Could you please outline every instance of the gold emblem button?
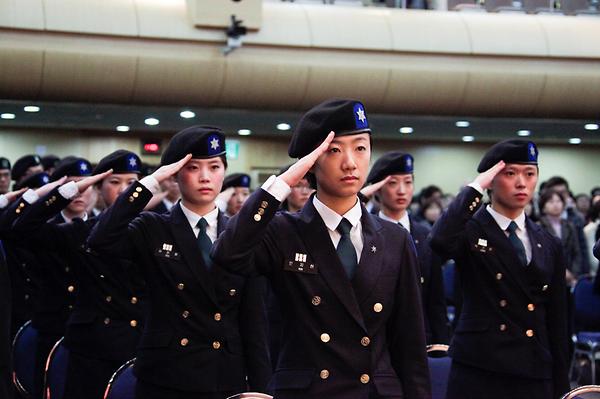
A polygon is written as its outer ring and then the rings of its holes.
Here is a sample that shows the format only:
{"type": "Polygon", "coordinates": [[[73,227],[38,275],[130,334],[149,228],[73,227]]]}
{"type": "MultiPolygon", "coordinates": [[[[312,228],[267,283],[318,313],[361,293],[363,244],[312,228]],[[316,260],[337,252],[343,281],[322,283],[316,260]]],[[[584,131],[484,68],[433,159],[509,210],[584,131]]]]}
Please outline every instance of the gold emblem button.
{"type": "Polygon", "coordinates": [[[74,292],[75,288],[73,285],[69,285],[71,286],[68,286],[67,290],[69,291],[67,292],[74,292]]]}
{"type": "Polygon", "coordinates": [[[500,307],[506,307],[507,305],[507,301],[505,299],[501,299],[503,300],[500,300],[499,305],[500,303],[500,307]]]}
{"type": "Polygon", "coordinates": [[[544,285],[542,288],[542,291],[547,291],[547,290],[549,286],[548,285],[544,285]]]}
{"type": "Polygon", "coordinates": [[[268,206],[268,202],[264,201],[262,201],[260,206],[262,207],[260,208],[267,208],[268,206]]]}
{"type": "Polygon", "coordinates": [[[182,316],[184,319],[189,317],[189,313],[190,315],[189,311],[186,310],[182,312],[182,316]]]}
{"type": "Polygon", "coordinates": [[[361,383],[365,384],[369,383],[370,379],[369,375],[367,374],[362,374],[360,377],[360,379],[361,383]]]}
{"type": "Polygon", "coordinates": [[[179,283],[177,286],[178,290],[183,290],[185,286],[184,285],[183,283],[179,283]]]}
{"type": "Polygon", "coordinates": [[[215,350],[219,349],[221,347],[221,343],[218,341],[214,341],[212,345],[215,350]]]}
{"type": "Polygon", "coordinates": [[[373,310],[377,313],[380,313],[383,309],[383,305],[381,303],[377,303],[373,306],[373,310]]]}
{"type": "Polygon", "coordinates": [[[526,332],[526,336],[529,337],[533,337],[534,333],[534,331],[530,329],[529,328],[526,332]]]}
{"type": "Polygon", "coordinates": [[[261,219],[262,218],[260,214],[258,214],[258,213],[254,215],[254,220],[257,222],[259,222],[261,219]]]}
{"type": "Polygon", "coordinates": [[[182,338],[180,342],[181,346],[185,346],[184,347],[188,345],[189,341],[187,338],[182,338]]]}
{"type": "Polygon", "coordinates": [[[131,320],[130,322],[130,326],[135,328],[137,325],[137,321],[135,320],[131,320]]]}
{"type": "Polygon", "coordinates": [[[506,331],[507,327],[506,324],[501,324],[499,327],[500,331],[506,331]]]}
{"type": "Polygon", "coordinates": [[[328,378],[330,374],[328,370],[324,369],[320,371],[320,378],[324,380],[328,378]]]}
{"type": "Polygon", "coordinates": [[[132,305],[133,304],[137,304],[138,300],[137,297],[132,297],[130,301],[132,305]]]}
{"type": "Polygon", "coordinates": [[[222,317],[221,313],[215,313],[214,315],[214,319],[215,321],[219,321],[223,318],[222,317]]]}
{"type": "Polygon", "coordinates": [[[108,296],[105,298],[106,302],[111,302],[112,301],[112,297],[110,296],[108,296]]]}
{"type": "Polygon", "coordinates": [[[327,343],[331,340],[329,339],[331,339],[329,334],[325,333],[321,334],[320,338],[322,342],[327,343]]]}
{"type": "Polygon", "coordinates": [[[138,193],[142,191],[142,188],[140,187],[136,187],[135,191],[139,192],[138,193]]]}
{"type": "Polygon", "coordinates": [[[135,192],[131,195],[135,198],[137,198],[139,195],[139,193],[137,192],[135,192]]]}
{"type": "Polygon", "coordinates": [[[527,305],[527,309],[530,311],[534,311],[535,309],[535,305],[531,303],[527,305]]]}
{"type": "Polygon", "coordinates": [[[314,306],[317,306],[321,304],[321,297],[319,296],[314,296],[311,301],[314,306]]]}
{"type": "Polygon", "coordinates": [[[370,343],[371,342],[369,338],[367,337],[363,337],[361,340],[361,345],[365,347],[367,347],[370,343]]]}
{"type": "Polygon", "coordinates": [[[501,280],[503,276],[502,273],[497,273],[496,275],[496,279],[499,280],[501,280]]]}
{"type": "Polygon", "coordinates": [[[110,317],[109,319],[108,317],[104,319],[104,324],[106,325],[110,324],[110,317]]]}
{"type": "Polygon", "coordinates": [[[235,296],[237,291],[235,290],[237,289],[230,289],[229,291],[229,295],[231,296],[235,296]]]}

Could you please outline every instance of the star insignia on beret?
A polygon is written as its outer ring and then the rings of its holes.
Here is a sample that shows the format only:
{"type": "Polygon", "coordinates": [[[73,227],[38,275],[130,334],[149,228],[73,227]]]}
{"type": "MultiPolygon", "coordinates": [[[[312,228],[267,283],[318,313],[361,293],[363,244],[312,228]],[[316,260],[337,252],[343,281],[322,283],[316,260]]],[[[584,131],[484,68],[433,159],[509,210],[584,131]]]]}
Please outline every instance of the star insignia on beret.
{"type": "Polygon", "coordinates": [[[42,178],[42,182],[45,184],[46,184],[50,181],[49,180],[48,176],[43,176],[42,178]]]}
{"type": "Polygon", "coordinates": [[[406,164],[409,168],[411,166],[412,162],[413,161],[409,158],[407,158],[406,160],[406,164]]]}
{"type": "Polygon", "coordinates": [[[86,172],[88,168],[87,167],[87,166],[83,161],[80,165],[80,171],[82,172],[86,172]]]}
{"type": "Polygon", "coordinates": [[[135,158],[136,157],[130,157],[129,160],[129,164],[131,167],[135,167],[137,166],[137,162],[135,158]]]}
{"type": "Polygon", "coordinates": [[[532,156],[535,156],[535,149],[532,145],[530,148],[530,152],[532,156]]]}
{"type": "Polygon", "coordinates": [[[363,123],[366,121],[366,118],[364,110],[365,109],[359,108],[358,109],[356,112],[357,115],[359,120],[363,123]]]}
{"type": "Polygon", "coordinates": [[[220,144],[218,139],[215,137],[210,141],[211,149],[215,150],[219,148],[220,144]]]}

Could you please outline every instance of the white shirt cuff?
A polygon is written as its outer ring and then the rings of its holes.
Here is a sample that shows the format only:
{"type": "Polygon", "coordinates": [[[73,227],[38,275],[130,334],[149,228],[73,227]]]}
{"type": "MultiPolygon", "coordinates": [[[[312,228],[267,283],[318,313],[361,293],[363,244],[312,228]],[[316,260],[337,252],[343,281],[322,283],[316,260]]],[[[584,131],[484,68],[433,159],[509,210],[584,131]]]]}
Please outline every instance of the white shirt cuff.
{"type": "Polygon", "coordinates": [[[476,190],[482,195],[484,194],[484,191],[480,184],[476,182],[473,182],[468,185],[470,187],[471,187],[476,190]]]}
{"type": "Polygon", "coordinates": [[[0,196],[0,209],[4,209],[9,203],[9,202],[5,195],[3,194],[1,195],[0,196]]]}
{"type": "Polygon", "coordinates": [[[33,190],[32,189],[28,189],[23,195],[22,197],[28,204],[32,204],[36,202],[39,198],[38,194],[33,190]]]}
{"type": "Polygon", "coordinates": [[[139,182],[146,188],[154,195],[161,191],[159,182],[157,180],[154,176],[150,175],[141,179],[139,182]]]}
{"type": "Polygon", "coordinates": [[[263,189],[276,198],[279,202],[283,202],[291,193],[291,189],[289,185],[278,176],[272,175],[265,182],[261,187],[263,189]]]}
{"type": "Polygon", "coordinates": [[[79,190],[76,183],[73,181],[71,181],[60,186],[58,189],[59,194],[64,198],[68,200],[69,200],[75,197],[79,194],[79,190]]]}

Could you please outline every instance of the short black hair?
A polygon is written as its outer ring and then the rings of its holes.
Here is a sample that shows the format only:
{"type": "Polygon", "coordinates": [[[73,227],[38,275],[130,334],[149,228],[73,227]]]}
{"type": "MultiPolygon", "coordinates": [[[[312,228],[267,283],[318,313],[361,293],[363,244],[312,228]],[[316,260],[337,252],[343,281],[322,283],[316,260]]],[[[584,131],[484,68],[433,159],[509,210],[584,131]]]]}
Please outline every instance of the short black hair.
{"type": "Polygon", "coordinates": [[[545,205],[545,204],[551,200],[554,195],[558,196],[558,197],[563,204],[563,207],[567,206],[566,205],[565,200],[559,192],[555,190],[551,189],[545,189],[540,195],[540,197],[538,201],[539,209],[540,212],[543,216],[544,212],[543,210],[545,205]]]}
{"type": "Polygon", "coordinates": [[[544,189],[551,189],[551,188],[556,186],[565,185],[568,191],[569,189],[569,184],[566,179],[560,176],[553,176],[546,181],[544,185],[543,184],[544,189]]]}

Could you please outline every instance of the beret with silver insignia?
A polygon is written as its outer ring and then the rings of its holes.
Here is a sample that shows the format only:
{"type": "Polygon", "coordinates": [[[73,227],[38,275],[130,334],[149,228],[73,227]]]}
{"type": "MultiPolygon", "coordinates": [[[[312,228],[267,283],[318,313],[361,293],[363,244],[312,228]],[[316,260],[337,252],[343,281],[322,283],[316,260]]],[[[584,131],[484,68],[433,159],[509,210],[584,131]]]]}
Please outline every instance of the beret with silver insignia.
{"type": "Polygon", "coordinates": [[[51,176],[51,181],[55,181],[65,176],[74,177],[85,176],[89,176],[92,172],[92,168],[91,163],[87,160],[83,158],[71,156],[67,156],[59,162],[51,176]]]}
{"type": "Polygon", "coordinates": [[[10,170],[11,168],[11,166],[10,162],[7,158],[1,157],[0,158],[0,169],[6,169],[10,170]]]}
{"type": "Polygon", "coordinates": [[[288,153],[291,158],[299,158],[308,154],[323,142],[323,141],[331,131],[334,131],[336,136],[343,136],[364,133],[371,133],[364,105],[359,100],[334,98],[326,101],[314,107],[305,113],[296,127],[288,148],[288,153]]]}
{"type": "Polygon", "coordinates": [[[17,181],[22,178],[30,167],[41,165],[41,160],[38,155],[30,154],[31,155],[26,155],[18,159],[14,164],[11,172],[11,176],[12,180],[17,181]]]}
{"type": "Polygon", "coordinates": [[[114,174],[127,174],[131,173],[140,174],[142,163],[139,157],[135,153],[121,149],[115,151],[101,159],[94,169],[92,174],[96,175],[112,169],[114,174]]]}
{"type": "Polygon", "coordinates": [[[18,190],[24,187],[28,187],[30,189],[34,189],[39,188],[46,184],[50,182],[50,178],[48,174],[44,172],[40,172],[27,177],[18,184],[14,184],[14,190],[18,190]]]}
{"type": "Polygon", "coordinates": [[[390,152],[385,154],[377,160],[371,169],[367,179],[367,183],[373,184],[386,178],[387,176],[392,175],[413,174],[414,170],[414,159],[410,154],[401,152],[390,152]]]}
{"type": "Polygon", "coordinates": [[[169,143],[161,158],[161,165],[171,164],[178,161],[191,153],[193,158],[198,159],[204,159],[222,156],[226,153],[224,132],[219,127],[205,126],[193,126],[182,130],[175,134],[169,143]]]}
{"type": "Polygon", "coordinates": [[[222,191],[230,187],[243,187],[250,188],[251,179],[249,175],[242,173],[235,173],[229,175],[225,178],[223,182],[222,191]]]}
{"type": "Polygon", "coordinates": [[[508,164],[525,164],[538,165],[538,150],[535,144],[531,141],[515,139],[508,139],[500,142],[491,147],[486,153],[481,160],[477,170],[480,173],[487,171],[501,160],[508,164]]]}

